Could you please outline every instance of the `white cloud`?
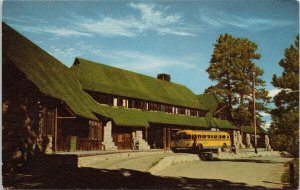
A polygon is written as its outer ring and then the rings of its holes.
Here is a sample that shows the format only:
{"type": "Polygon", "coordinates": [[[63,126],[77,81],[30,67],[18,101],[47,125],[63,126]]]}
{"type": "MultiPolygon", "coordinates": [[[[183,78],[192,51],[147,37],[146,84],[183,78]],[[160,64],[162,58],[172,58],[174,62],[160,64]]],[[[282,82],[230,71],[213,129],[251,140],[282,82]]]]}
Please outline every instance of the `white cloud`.
{"type": "Polygon", "coordinates": [[[91,36],[91,34],[84,32],[78,31],[70,28],[52,27],[43,27],[37,28],[39,27],[26,26],[15,24],[10,24],[14,27],[18,28],[18,30],[35,33],[48,33],[52,34],[57,37],[64,36],[68,37],[75,36],[91,36]]]}
{"type": "Polygon", "coordinates": [[[288,20],[276,19],[253,18],[245,18],[229,14],[222,11],[214,11],[206,12],[202,11],[201,14],[200,19],[205,23],[214,27],[223,27],[227,25],[231,25],[232,26],[249,30],[258,31],[262,31],[275,28],[278,27],[293,25],[294,23],[288,20]]]}
{"type": "Polygon", "coordinates": [[[124,18],[115,18],[107,17],[100,19],[94,19],[84,20],[77,23],[76,24],[80,29],[86,31],[96,34],[100,34],[106,36],[117,36],[132,37],[144,33],[148,31],[152,31],[156,32],[161,35],[170,34],[180,36],[197,36],[191,32],[191,27],[185,26],[187,24],[181,23],[181,16],[176,14],[168,15],[162,11],[158,9],[155,5],[151,4],[141,3],[130,3],[129,6],[134,9],[139,10],[141,17],[135,17],[132,15],[127,16],[124,18]]]}
{"type": "Polygon", "coordinates": [[[54,36],[91,36],[91,34],[79,31],[73,30],[75,29],[62,28],[48,27],[44,27],[46,28],[42,28],[41,30],[47,33],[54,34],[54,36]]]}
{"type": "Polygon", "coordinates": [[[270,89],[268,95],[273,98],[275,96],[281,91],[281,89],[275,88],[271,90],[270,89]]]}
{"type": "Polygon", "coordinates": [[[165,68],[170,67],[180,67],[184,69],[191,69],[197,67],[186,60],[185,59],[181,59],[177,60],[173,58],[158,56],[156,56],[135,51],[125,51],[117,50],[115,51],[108,52],[103,55],[103,56],[110,59],[110,60],[115,66],[120,67],[139,72],[141,71],[149,73],[153,73],[162,72],[165,68]]]}
{"type": "Polygon", "coordinates": [[[258,113],[264,117],[269,117],[272,116],[268,113],[264,112],[260,112],[258,113]]]}
{"type": "Polygon", "coordinates": [[[101,21],[91,20],[76,24],[80,27],[80,28],[91,33],[96,33],[101,34],[105,36],[120,36],[131,37],[136,35],[135,31],[132,29],[137,28],[138,24],[134,19],[123,19],[119,20],[111,18],[105,18],[101,21]]]}
{"type": "Polygon", "coordinates": [[[11,20],[13,19],[17,22],[23,22],[22,25],[15,25],[20,30],[37,33],[47,33],[52,34],[57,37],[66,36],[74,37],[79,36],[85,36],[90,37],[99,34],[108,37],[114,36],[133,37],[150,31],[155,32],[160,35],[166,35],[168,34],[180,36],[197,36],[192,32],[200,30],[187,24],[182,21],[182,16],[178,14],[167,14],[165,10],[153,4],[141,3],[130,3],[129,6],[133,11],[137,10],[141,16],[134,16],[134,14],[130,14],[124,17],[118,18],[114,18],[109,16],[91,19],[74,15],[71,19],[65,18],[61,18],[60,21],[67,24],[64,26],[54,26],[47,22],[40,19],[30,18],[26,18],[26,20],[32,20],[43,25],[39,27],[28,25],[32,22],[27,22],[21,19],[9,18],[11,17],[5,18],[11,20]]]}
{"type": "Polygon", "coordinates": [[[70,66],[73,64],[75,57],[79,57],[87,55],[92,55],[96,56],[100,55],[105,54],[100,45],[95,46],[93,45],[87,45],[85,42],[81,41],[74,44],[60,44],[56,46],[50,46],[50,48],[48,52],[53,56],[60,60],[60,61],[68,66],[70,66]]]}

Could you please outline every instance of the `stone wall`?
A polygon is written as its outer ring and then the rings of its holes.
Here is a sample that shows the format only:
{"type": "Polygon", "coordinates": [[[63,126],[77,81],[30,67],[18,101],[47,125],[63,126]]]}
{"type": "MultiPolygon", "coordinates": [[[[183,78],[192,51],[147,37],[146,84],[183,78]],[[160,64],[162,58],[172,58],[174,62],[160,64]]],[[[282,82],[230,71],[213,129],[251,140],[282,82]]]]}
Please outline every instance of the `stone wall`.
{"type": "Polygon", "coordinates": [[[252,144],[251,143],[251,138],[250,134],[246,134],[246,147],[249,148],[253,148],[252,144]]]}
{"type": "Polygon", "coordinates": [[[147,142],[143,139],[143,132],[141,131],[136,131],[132,133],[133,142],[139,142],[139,146],[138,149],[141,150],[150,149],[150,147],[147,142]]]}
{"type": "Polygon", "coordinates": [[[114,141],[113,143],[112,134],[112,122],[110,121],[108,121],[104,127],[103,141],[102,144],[104,145],[104,149],[107,150],[117,150],[117,145],[116,147],[114,141]]]}

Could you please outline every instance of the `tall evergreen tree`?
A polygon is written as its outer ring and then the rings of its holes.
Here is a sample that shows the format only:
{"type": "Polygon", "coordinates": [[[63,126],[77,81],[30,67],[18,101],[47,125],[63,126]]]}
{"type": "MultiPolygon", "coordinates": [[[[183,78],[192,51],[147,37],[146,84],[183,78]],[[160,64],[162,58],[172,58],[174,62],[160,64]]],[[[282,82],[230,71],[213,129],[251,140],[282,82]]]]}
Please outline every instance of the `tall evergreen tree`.
{"type": "Polygon", "coordinates": [[[272,140],[274,148],[288,151],[295,155],[299,154],[298,148],[299,142],[299,77],[299,34],[296,38],[295,43],[285,50],[285,57],[279,61],[279,65],[284,68],[282,75],[278,77],[277,75],[273,75],[272,85],[282,90],[274,97],[274,101],[276,108],[271,111],[273,121],[270,129],[270,133],[272,140]]]}
{"type": "MultiPolygon", "coordinates": [[[[267,91],[263,88],[265,85],[265,81],[260,78],[263,74],[263,70],[256,66],[253,60],[258,60],[261,56],[256,51],[258,46],[253,42],[244,38],[235,38],[228,34],[224,34],[219,36],[219,37],[214,45],[214,51],[210,61],[210,65],[207,71],[211,80],[216,81],[216,85],[208,87],[205,92],[213,92],[224,98],[228,104],[228,119],[233,121],[236,125],[250,125],[252,120],[253,106],[252,96],[253,74],[255,78],[256,88],[256,96],[257,100],[256,105],[258,111],[267,111],[266,104],[269,100],[267,91]]],[[[261,121],[260,116],[257,112],[258,119],[259,123],[261,121]]]]}

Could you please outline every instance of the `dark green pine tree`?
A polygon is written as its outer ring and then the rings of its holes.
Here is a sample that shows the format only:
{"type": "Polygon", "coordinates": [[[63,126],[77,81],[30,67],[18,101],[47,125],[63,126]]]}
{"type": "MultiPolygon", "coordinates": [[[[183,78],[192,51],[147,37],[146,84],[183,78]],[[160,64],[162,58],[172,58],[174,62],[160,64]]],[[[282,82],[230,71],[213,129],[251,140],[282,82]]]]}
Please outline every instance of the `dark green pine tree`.
{"type": "MultiPolygon", "coordinates": [[[[263,74],[263,70],[256,66],[253,60],[257,60],[260,59],[260,54],[256,53],[257,45],[253,42],[244,38],[235,38],[227,33],[223,35],[220,35],[214,47],[214,51],[210,61],[210,65],[207,71],[210,79],[216,82],[216,85],[210,87],[204,92],[213,92],[217,94],[227,101],[228,105],[227,115],[229,120],[233,121],[237,125],[250,125],[253,117],[253,102],[252,97],[253,75],[255,76],[256,90],[256,99],[257,97],[256,106],[258,111],[267,111],[266,105],[269,101],[268,92],[263,88],[265,85],[265,81],[260,78],[263,74]]],[[[260,124],[261,120],[258,112],[256,114],[258,118],[258,124],[260,124]]]]}
{"type": "Polygon", "coordinates": [[[274,149],[286,150],[295,155],[298,156],[299,152],[298,150],[299,140],[299,75],[299,34],[296,38],[295,43],[285,50],[285,57],[279,61],[279,65],[284,69],[281,77],[274,74],[272,84],[281,90],[274,98],[275,108],[271,110],[272,120],[270,131],[270,135],[272,139],[274,149]]]}

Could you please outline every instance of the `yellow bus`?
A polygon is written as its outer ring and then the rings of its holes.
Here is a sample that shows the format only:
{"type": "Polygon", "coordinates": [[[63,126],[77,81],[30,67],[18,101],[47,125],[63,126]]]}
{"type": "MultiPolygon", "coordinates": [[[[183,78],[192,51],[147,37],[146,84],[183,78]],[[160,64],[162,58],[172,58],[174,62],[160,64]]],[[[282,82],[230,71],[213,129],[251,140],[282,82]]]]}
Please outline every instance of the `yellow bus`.
{"type": "Polygon", "coordinates": [[[227,132],[217,131],[209,131],[189,130],[181,130],[176,133],[175,138],[175,146],[174,151],[181,150],[196,150],[200,151],[204,149],[215,149],[220,148],[224,149],[228,147],[231,147],[231,143],[230,136],[227,132]]]}

